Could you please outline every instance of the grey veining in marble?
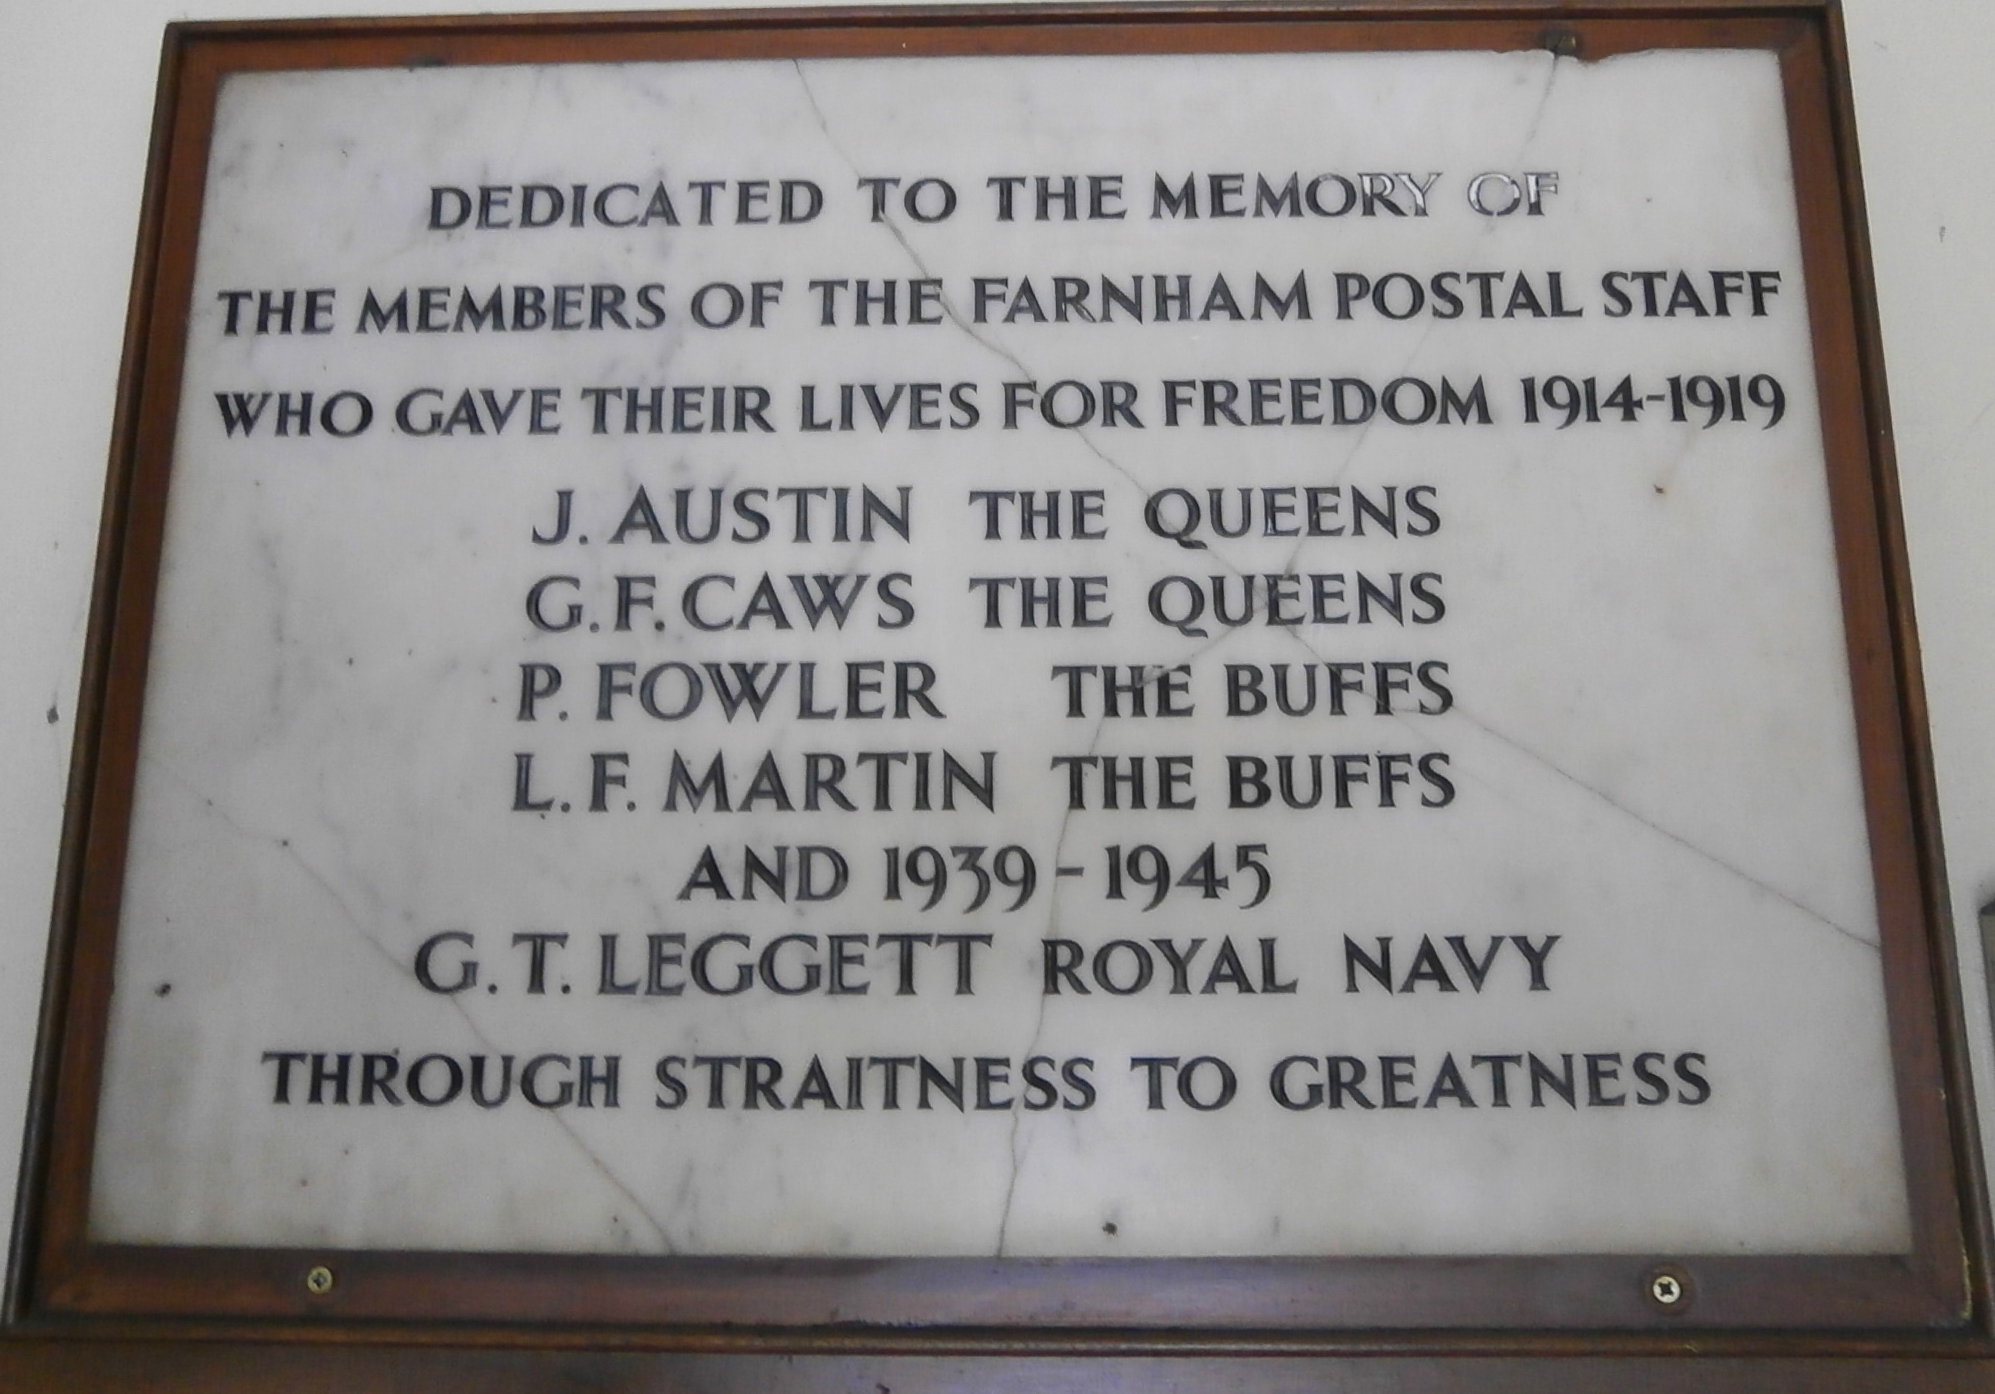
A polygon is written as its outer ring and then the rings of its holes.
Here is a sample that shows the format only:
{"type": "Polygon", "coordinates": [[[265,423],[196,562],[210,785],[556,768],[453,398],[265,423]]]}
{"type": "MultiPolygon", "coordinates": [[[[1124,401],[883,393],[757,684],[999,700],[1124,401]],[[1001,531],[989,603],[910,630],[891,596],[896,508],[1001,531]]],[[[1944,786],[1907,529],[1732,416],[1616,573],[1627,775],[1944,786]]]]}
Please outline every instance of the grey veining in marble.
{"type": "Polygon", "coordinates": [[[1137,1255],[1892,1251],[1908,1243],[1879,957],[1778,74],[1772,54],[1683,52],[1583,64],[1539,53],[833,61],[275,74],[230,79],[222,94],[206,196],[100,1125],[92,1229],[112,1241],[699,1253],[1137,1255]],[[1540,214],[1479,215],[1465,191],[1483,172],[1542,173],[1540,214]],[[1018,491],[1057,491],[1059,539],[1019,536],[1018,491]],[[1105,716],[1101,666],[1141,678],[1105,716]],[[1158,208],[1191,175],[1200,218],[1158,208]],[[1633,422],[1608,398],[1625,375],[1643,401],[1633,422]]]}

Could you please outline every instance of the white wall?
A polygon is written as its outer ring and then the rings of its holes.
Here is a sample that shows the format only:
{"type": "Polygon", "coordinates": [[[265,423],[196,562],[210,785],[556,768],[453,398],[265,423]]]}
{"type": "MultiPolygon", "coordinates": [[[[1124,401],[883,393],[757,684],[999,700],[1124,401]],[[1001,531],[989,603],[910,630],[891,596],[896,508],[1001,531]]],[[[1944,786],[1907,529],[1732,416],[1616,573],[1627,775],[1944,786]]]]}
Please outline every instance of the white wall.
{"type": "MultiPolygon", "coordinates": [[[[162,26],[172,19],[321,14],[346,8],[335,0],[212,0],[191,14],[167,0],[0,0],[0,1196],[11,1192],[38,1004],[101,497],[162,26]]],[[[1845,0],[1872,235],[1954,909],[1969,981],[1966,997],[1978,1078],[1995,1079],[1975,909],[1995,896],[1995,176],[1995,6],[1984,0],[1845,0]]],[[[469,6],[372,0],[365,12],[452,10],[469,6]]],[[[583,0],[547,9],[610,9],[610,0],[583,0]]]]}
{"type": "Polygon", "coordinates": [[[1995,151],[1995,103],[1985,78],[1995,60],[1995,7],[1966,0],[1844,0],[1874,264],[1951,895],[1986,1154],[1995,1159],[1995,1056],[1977,914],[1995,898],[1995,570],[1986,540],[1995,523],[1995,306],[1995,184],[1977,174],[1995,151]]]}

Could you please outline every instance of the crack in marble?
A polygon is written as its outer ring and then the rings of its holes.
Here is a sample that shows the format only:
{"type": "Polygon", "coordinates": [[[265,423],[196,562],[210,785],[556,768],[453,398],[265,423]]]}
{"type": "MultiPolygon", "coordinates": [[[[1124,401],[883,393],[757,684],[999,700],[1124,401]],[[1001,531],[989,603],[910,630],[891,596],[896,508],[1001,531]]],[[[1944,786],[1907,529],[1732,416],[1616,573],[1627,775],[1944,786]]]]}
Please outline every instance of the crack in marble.
{"type": "MultiPolygon", "coordinates": [[[[1006,362],[1019,372],[1036,380],[1037,374],[1024,360],[965,323],[952,299],[945,294],[941,306],[946,317],[972,342],[1006,362]]],[[[828,146],[857,178],[857,166],[833,133],[799,60],[790,61],[813,116],[828,146]]],[[[1134,472],[1100,447],[1094,430],[1084,427],[1066,432],[1145,499],[1150,492],[1134,472]]],[[[1345,480],[1370,441],[1378,418],[1372,417],[1362,424],[1329,479],[1339,482],[1345,480]]],[[[882,215],[882,223],[920,274],[933,280],[934,274],[888,211],[882,215]]],[[[1208,543],[1206,547],[1181,549],[1204,554],[1233,576],[1242,579],[1250,574],[1245,567],[1208,543]]],[[[1436,322],[1430,319],[1402,358],[1394,377],[1402,374],[1423,351],[1434,330],[1436,322]]],[[[1202,657],[1227,639],[1223,633],[1191,652],[1190,659],[1202,657]]],[[[1309,539],[1299,538],[1283,562],[1284,569],[1293,565],[1309,539]]],[[[1247,613],[1250,620],[1257,608],[1250,594],[1247,613]]],[[[1540,104],[1550,97],[1549,82],[1540,104]]]]}
{"type": "MultiPolygon", "coordinates": [[[[945,293],[940,302],[945,317],[972,342],[1009,364],[1019,372],[1035,380],[1038,374],[1015,354],[974,329],[963,317],[950,296],[945,293]]],[[[801,60],[792,59],[791,64],[815,120],[828,145],[856,178],[858,167],[834,135],[804,72],[801,60]]],[[[1088,429],[1076,428],[1066,433],[1141,493],[1144,486],[1128,468],[1102,450],[1088,429]]],[[[923,277],[939,280],[909,241],[890,213],[883,213],[880,221],[923,277]]]]}
{"type": "MultiPolygon", "coordinates": [[[[999,1219],[994,1257],[1004,1257],[1019,1175],[1025,1154],[1019,1150],[1019,1135],[1023,1121],[1022,1111],[1014,1111],[1011,1118],[1008,1149],[1010,1161],[1007,1185],[999,1219]]],[[[1042,953],[1044,939],[1052,937],[1059,926],[1060,869],[1074,810],[1071,803],[1062,814],[1052,862],[1054,877],[1047,903],[1047,917],[1042,933],[1042,953]]],[[[1020,1058],[1031,1059],[1045,1031],[1048,994],[1043,989],[1036,994],[1036,1013],[1032,1033],[1020,1058]]],[[[1098,717],[1085,754],[1092,756],[1097,752],[1106,728],[1107,715],[1104,709],[1098,717]]]]}
{"type": "Polygon", "coordinates": [[[1842,925],[1765,880],[1648,817],[1559,765],[1556,761],[1481,720],[1458,702],[1452,710],[1470,725],[1659,836],[1775,898],[1844,937],[1875,952],[1879,950],[1878,943],[1842,925]]]}
{"type": "MultiPolygon", "coordinates": [[[[1501,731],[1456,702],[1449,713],[1461,715],[1470,726],[1535,763],[1656,834],[1728,872],[1866,948],[1878,950],[1878,944],[1812,908],[1768,882],[1638,812],[1562,767],[1553,759],[1501,731]]],[[[1328,661],[1300,631],[1287,629],[1284,634],[1317,661],[1328,661]]],[[[1390,713],[1387,718],[1411,734],[1420,734],[1399,712],[1390,713]]]]}
{"type": "MultiPolygon", "coordinates": [[[[289,839],[253,830],[232,817],[216,800],[203,793],[195,783],[156,756],[146,757],[144,763],[167,777],[200,803],[218,822],[246,840],[271,844],[322,890],[356,934],[400,976],[402,962],[375,937],[332,881],[306,858],[289,839]]],[[[605,1180],[651,1225],[665,1254],[677,1252],[664,1226],[635,1193],[557,1110],[544,1111],[544,1117],[566,1136],[605,1180]]],[[[494,1053],[504,1054],[503,1049],[491,1040],[459,1000],[452,995],[445,999],[479,1043],[494,1053]]]]}
{"type": "Polygon", "coordinates": [[[1995,397],[1991,397],[1988,402],[1984,403],[1968,423],[1962,434],[1964,436],[1974,431],[1989,414],[1991,410],[1995,410],[1995,397]]]}
{"type": "Polygon", "coordinates": [[[264,572],[259,592],[269,604],[269,648],[276,660],[271,666],[270,687],[268,693],[268,716],[273,725],[279,724],[286,705],[286,678],[290,661],[285,657],[286,643],[284,616],[291,602],[286,574],[279,562],[276,540],[268,529],[259,528],[254,539],[264,572]]]}
{"type": "MultiPolygon", "coordinates": [[[[1340,485],[1347,480],[1357,460],[1371,439],[1377,418],[1372,417],[1363,422],[1334,471],[1326,474],[1327,479],[1340,485]]],[[[1246,603],[1246,617],[1239,625],[1229,626],[1191,651],[1186,661],[1194,661],[1209,655],[1248,627],[1258,607],[1249,585],[1246,603]]],[[[1421,353],[1433,331],[1434,325],[1431,320],[1422,330],[1419,337],[1402,358],[1393,376],[1403,375],[1421,353]]],[[[1314,539],[1299,535],[1280,562],[1281,573],[1285,573],[1298,564],[1304,549],[1314,539]]],[[[1250,573],[1208,544],[1206,548],[1185,550],[1203,552],[1238,578],[1245,579],[1250,573]]],[[[1325,655],[1311,648],[1298,628],[1290,626],[1273,626],[1299,643],[1317,659],[1326,659],[1325,655]]]]}
{"type": "Polygon", "coordinates": [[[1549,54],[1550,63],[1544,87],[1529,123],[1520,141],[1518,159],[1521,163],[1523,155],[1537,135],[1547,110],[1556,83],[1560,62],[1558,55],[1549,54]]]}
{"type": "MultiPolygon", "coordinates": [[[[1718,866],[1857,942],[1873,948],[1866,940],[1749,873],[1619,803],[1547,758],[1487,725],[1458,703],[1453,710],[1485,734],[1542,765],[1565,781],[1603,801],[1651,831],[1718,866]]],[[[1005,1255],[1023,1157],[1018,1146],[1023,1119],[1015,1114],[1010,1125],[1008,1177],[997,1230],[995,1257],[1005,1255]]],[[[941,306],[946,317],[969,340],[1030,378],[1038,376],[1023,359],[965,322],[958,307],[945,295],[941,306]]],[[[1377,419],[1365,421],[1332,470],[1321,476],[1339,484],[1348,480],[1373,440],[1377,419]]],[[[799,61],[791,60],[801,88],[824,139],[856,178],[856,165],[838,141],[799,61]]],[[[1184,657],[1187,663],[1207,657],[1248,628],[1261,607],[1250,592],[1242,625],[1222,627],[1184,657]]],[[[1535,108],[1519,142],[1520,151],[1528,150],[1541,128],[1557,84],[1558,60],[1553,56],[1535,108]]],[[[1067,433],[1145,498],[1149,491],[1135,473],[1101,449],[1091,430],[1083,428],[1067,433]]],[[[1199,555],[1241,580],[1255,573],[1206,539],[1206,547],[1179,549],[1199,555]]],[[[933,273],[890,213],[885,213],[882,223],[919,274],[933,278],[933,273]]],[[[1395,375],[1402,375],[1426,350],[1436,325],[1431,319],[1401,356],[1395,375]]],[[[1045,1031],[1046,999],[1039,993],[1033,1032],[1024,1051],[1029,1058],[1045,1031]]],[[[1279,562],[1283,573],[1297,566],[1310,539],[1299,536],[1279,562]]],[[[1315,659],[1325,658],[1300,630],[1282,625],[1281,632],[1315,659]]],[[[1053,864],[1059,866],[1071,822],[1071,808],[1062,817],[1053,864]]],[[[1099,715],[1087,753],[1096,753],[1105,730],[1106,714],[1099,715]]],[[[1045,932],[1049,936],[1059,924],[1057,880],[1045,932]]],[[[1463,238],[1468,243],[1489,234],[1486,224],[1463,238]]],[[[1146,674],[1167,672],[1169,664],[1146,667],[1146,674]]]]}

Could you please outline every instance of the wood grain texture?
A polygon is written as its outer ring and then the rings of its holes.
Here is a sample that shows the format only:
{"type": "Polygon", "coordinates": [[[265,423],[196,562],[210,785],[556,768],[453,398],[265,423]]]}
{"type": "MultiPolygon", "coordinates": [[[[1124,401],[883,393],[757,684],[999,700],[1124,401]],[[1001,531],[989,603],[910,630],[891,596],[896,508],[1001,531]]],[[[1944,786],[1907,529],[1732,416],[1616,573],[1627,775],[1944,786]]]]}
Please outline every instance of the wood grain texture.
{"type": "Polygon", "coordinates": [[[1758,1394],[1974,1394],[1995,1388],[1995,1369],[1980,1361],[1932,1359],[1698,1360],[1690,1370],[1678,1359],[1259,1359],[1227,1362],[1191,1359],[1002,1359],[839,1357],[785,1358],[431,1349],[417,1350],[159,1342],[92,1344],[35,1341],[0,1343],[0,1386],[25,1394],[143,1389],[152,1394],[433,1394],[456,1390],[501,1394],[1205,1394],[1220,1388],[1253,1394],[1679,1394],[1685,1388],[1758,1394]]]}

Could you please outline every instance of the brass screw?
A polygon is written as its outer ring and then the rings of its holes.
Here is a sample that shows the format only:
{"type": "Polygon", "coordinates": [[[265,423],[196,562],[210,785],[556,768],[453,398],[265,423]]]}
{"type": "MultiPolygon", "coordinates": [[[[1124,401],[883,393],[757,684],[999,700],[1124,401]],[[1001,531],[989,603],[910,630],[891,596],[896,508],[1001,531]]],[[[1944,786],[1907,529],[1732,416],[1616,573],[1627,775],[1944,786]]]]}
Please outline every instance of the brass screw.
{"type": "Polygon", "coordinates": [[[1556,26],[1546,30],[1541,39],[1541,46],[1559,57],[1578,57],[1581,46],[1579,35],[1572,30],[1556,26]]]}
{"type": "Polygon", "coordinates": [[[308,1292],[315,1296],[324,1296],[332,1290],[335,1284],[335,1276],[330,1266],[318,1265],[309,1269],[305,1277],[305,1286],[308,1292]]]}
{"type": "Polygon", "coordinates": [[[1652,1268],[1645,1277],[1643,1291],[1657,1310],[1673,1315],[1678,1315],[1688,1310],[1692,1304],[1693,1294],[1690,1276],[1682,1267],[1672,1264],[1652,1268]]]}

